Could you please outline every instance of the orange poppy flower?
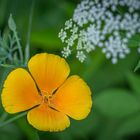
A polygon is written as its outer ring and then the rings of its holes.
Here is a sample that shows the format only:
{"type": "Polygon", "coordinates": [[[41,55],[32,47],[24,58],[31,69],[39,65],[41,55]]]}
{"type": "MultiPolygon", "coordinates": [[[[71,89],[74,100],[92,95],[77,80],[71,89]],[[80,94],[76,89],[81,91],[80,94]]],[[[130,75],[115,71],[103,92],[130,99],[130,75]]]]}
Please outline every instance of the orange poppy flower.
{"type": "Polygon", "coordinates": [[[44,131],[60,131],[66,129],[70,125],[70,121],[68,116],[74,119],[79,120],[84,119],[89,114],[92,105],[91,94],[90,88],[88,86],[79,76],[75,75],[68,77],[70,70],[69,66],[66,61],[62,58],[56,55],[44,53],[42,53],[34,56],[30,59],[28,63],[28,67],[29,71],[27,71],[22,68],[18,68],[14,70],[10,73],[5,81],[4,86],[2,93],[2,104],[7,113],[15,113],[24,111],[28,110],[27,117],[28,122],[34,127],[39,130],[44,131]]]}

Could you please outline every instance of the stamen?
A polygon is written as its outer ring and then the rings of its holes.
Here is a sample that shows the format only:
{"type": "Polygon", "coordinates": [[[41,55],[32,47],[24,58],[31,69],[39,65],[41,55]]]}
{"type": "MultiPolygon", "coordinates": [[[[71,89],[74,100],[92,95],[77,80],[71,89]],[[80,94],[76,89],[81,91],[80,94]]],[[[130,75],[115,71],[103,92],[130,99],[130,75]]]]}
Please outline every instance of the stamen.
{"type": "Polygon", "coordinates": [[[48,93],[47,91],[43,90],[41,90],[42,99],[42,103],[47,103],[50,107],[51,101],[51,99],[53,95],[48,93]]]}

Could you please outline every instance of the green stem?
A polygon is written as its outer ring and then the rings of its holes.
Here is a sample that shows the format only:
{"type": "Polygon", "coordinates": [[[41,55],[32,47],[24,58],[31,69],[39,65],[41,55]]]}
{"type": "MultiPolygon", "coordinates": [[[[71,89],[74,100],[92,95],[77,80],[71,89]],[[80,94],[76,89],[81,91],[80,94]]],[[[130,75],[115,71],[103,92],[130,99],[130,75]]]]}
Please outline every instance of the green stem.
{"type": "Polygon", "coordinates": [[[25,112],[21,113],[18,115],[12,118],[11,118],[8,120],[4,122],[0,123],[0,127],[3,127],[8,124],[13,122],[18,119],[26,115],[27,113],[28,112],[25,112]]]}
{"type": "Polygon", "coordinates": [[[20,42],[18,38],[17,32],[15,31],[14,30],[14,34],[18,47],[19,53],[21,61],[22,64],[23,62],[23,55],[22,48],[20,42]]]}
{"type": "Polygon", "coordinates": [[[134,70],[135,73],[140,67],[140,60],[134,70]]]}
{"type": "Polygon", "coordinates": [[[35,0],[32,0],[31,9],[30,8],[29,22],[28,26],[27,39],[25,50],[25,64],[27,64],[30,56],[30,44],[31,32],[32,22],[33,18],[33,14],[35,2],[35,0]]]}
{"type": "Polygon", "coordinates": [[[7,64],[0,64],[0,67],[11,68],[16,68],[16,66],[7,64]]]}

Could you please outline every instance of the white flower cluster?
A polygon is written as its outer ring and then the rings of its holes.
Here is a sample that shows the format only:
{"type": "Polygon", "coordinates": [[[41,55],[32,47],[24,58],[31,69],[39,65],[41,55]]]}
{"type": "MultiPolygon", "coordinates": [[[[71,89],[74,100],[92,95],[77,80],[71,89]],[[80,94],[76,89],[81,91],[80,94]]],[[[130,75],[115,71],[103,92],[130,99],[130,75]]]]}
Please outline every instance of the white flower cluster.
{"type": "MultiPolygon", "coordinates": [[[[125,58],[126,54],[130,53],[130,48],[129,50],[128,43],[130,38],[137,33],[140,33],[140,1],[138,0],[93,0],[95,1],[89,0],[83,0],[77,7],[74,12],[73,16],[70,20],[66,21],[65,26],[59,33],[59,37],[66,46],[63,50],[62,53],[64,57],[68,57],[71,53],[74,48],[76,48],[76,58],[77,58],[82,62],[86,59],[86,54],[92,51],[94,51],[97,47],[101,48],[107,59],[111,59],[113,64],[117,63],[117,62],[119,58],[121,59],[125,58]]],[[[138,50],[140,53],[140,48],[138,50]]]]}

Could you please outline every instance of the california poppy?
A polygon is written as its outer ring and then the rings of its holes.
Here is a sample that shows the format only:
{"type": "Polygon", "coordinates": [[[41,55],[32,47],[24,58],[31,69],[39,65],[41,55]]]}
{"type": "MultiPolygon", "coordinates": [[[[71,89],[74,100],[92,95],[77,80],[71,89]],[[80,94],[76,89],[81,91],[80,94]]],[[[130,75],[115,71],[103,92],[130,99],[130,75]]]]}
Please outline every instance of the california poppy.
{"type": "Polygon", "coordinates": [[[29,60],[28,65],[28,71],[22,68],[18,68],[14,70],[10,73],[5,81],[2,93],[2,104],[4,108],[7,112],[12,114],[28,110],[27,117],[28,122],[34,127],[39,130],[46,131],[59,131],[63,130],[69,126],[70,122],[69,117],[74,119],[79,120],[86,118],[90,111],[92,106],[91,93],[90,89],[86,83],[78,76],[74,75],[67,78],[70,72],[70,68],[66,61],[62,58],[56,55],[44,53],[42,53],[34,56],[29,60]]]}

